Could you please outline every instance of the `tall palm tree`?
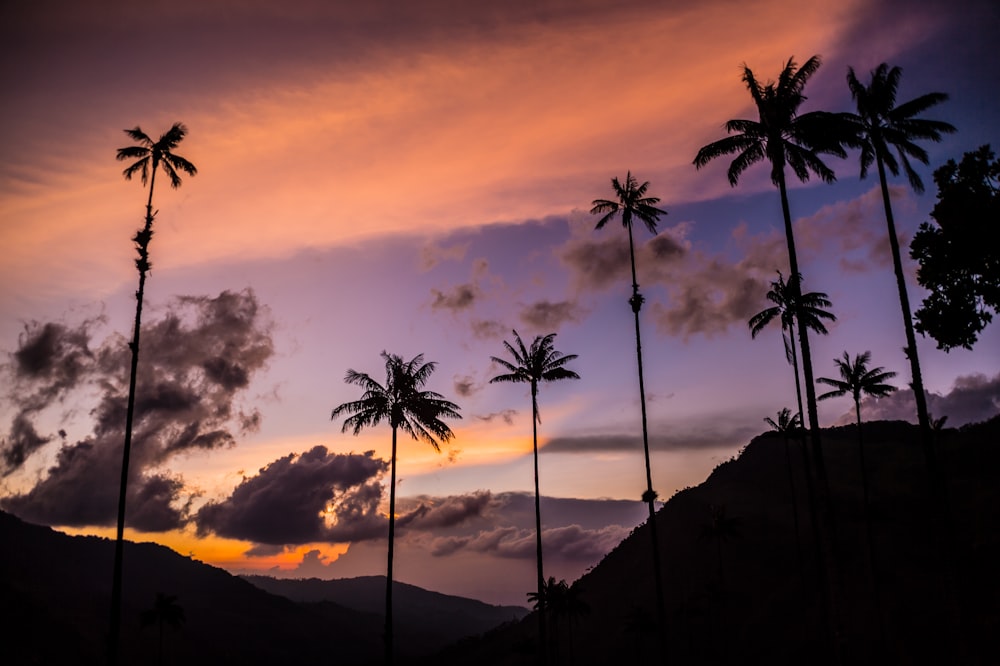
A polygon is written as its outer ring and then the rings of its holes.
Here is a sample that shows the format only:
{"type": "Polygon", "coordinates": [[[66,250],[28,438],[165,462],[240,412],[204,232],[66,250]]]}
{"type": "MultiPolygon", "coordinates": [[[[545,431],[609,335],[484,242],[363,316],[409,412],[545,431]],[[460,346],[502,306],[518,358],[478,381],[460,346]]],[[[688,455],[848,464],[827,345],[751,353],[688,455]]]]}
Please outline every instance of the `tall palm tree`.
{"type": "Polygon", "coordinates": [[[109,664],[117,664],[120,627],[122,583],[123,532],[125,519],[126,498],[138,362],[141,318],[145,280],[150,267],[148,247],[153,235],[152,225],[155,214],[152,209],[153,193],[157,170],[161,168],[167,175],[173,188],[178,188],[182,183],[178,170],[194,177],[198,171],[190,161],[172,152],[187,134],[187,129],[181,122],[175,124],[155,142],[137,126],[123,131],[138,144],[117,149],[116,159],[120,161],[136,160],[123,170],[123,175],[127,181],[139,172],[143,185],[149,184],[144,227],[133,236],[138,256],[135,262],[139,275],[139,280],[133,338],[129,346],[131,350],[131,365],[121,472],[113,579],[109,644],[109,664]]]}
{"type": "Polygon", "coordinates": [[[564,355],[554,349],[553,344],[556,333],[536,337],[527,349],[518,333],[513,330],[515,346],[504,340],[504,345],[514,362],[491,356],[492,361],[509,372],[492,377],[489,383],[529,383],[531,390],[532,410],[536,538],[537,589],[540,607],[539,614],[539,641],[543,651],[546,644],[545,607],[542,542],[540,503],[537,425],[540,421],[537,402],[538,386],[540,382],[548,382],[566,379],[580,379],[577,373],[564,367],[569,362],[576,359],[578,355],[564,355]]]}
{"type": "Polygon", "coordinates": [[[357,436],[362,429],[388,421],[392,431],[388,550],[386,587],[385,638],[385,664],[393,664],[392,580],[394,547],[397,431],[401,429],[415,440],[423,440],[431,445],[436,451],[440,451],[440,442],[447,442],[455,436],[452,430],[442,421],[442,417],[461,418],[458,405],[448,401],[440,394],[430,391],[421,390],[436,367],[434,362],[423,363],[423,354],[419,354],[409,361],[404,361],[400,356],[382,351],[381,356],[385,363],[386,380],[384,386],[366,374],[349,369],[345,376],[345,382],[363,388],[362,399],[341,404],[332,411],[331,421],[348,414],[342,426],[342,432],[352,431],[357,436]]]}
{"type": "MultiPolygon", "coordinates": [[[[694,158],[694,165],[699,169],[716,158],[736,154],[728,169],[729,183],[735,187],[742,173],[756,162],[767,161],[771,168],[771,181],[779,189],[791,276],[800,275],[787,193],[785,170],[788,166],[799,180],[808,181],[811,172],[827,183],[835,182],[835,174],[821,159],[820,154],[846,155],[839,139],[842,135],[833,114],[818,111],[800,114],[799,108],[806,98],[803,92],[804,86],[821,64],[820,56],[813,56],[799,67],[791,57],[776,80],[760,83],[750,68],[744,64],[742,78],[756,106],[759,120],[735,119],[724,124],[729,136],[702,147],[694,158]]],[[[826,487],[826,472],[820,449],[820,436],[807,327],[800,323],[799,334],[806,391],[808,420],[816,467],[822,485],[826,487]]],[[[799,281],[790,281],[794,296],[799,296],[799,281]]]]}
{"type": "Polygon", "coordinates": [[[872,358],[869,351],[856,355],[853,361],[845,350],[842,359],[833,359],[840,374],[840,379],[821,377],[816,380],[834,388],[818,397],[821,400],[850,394],[854,398],[858,433],[858,447],[861,470],[863,497],[863,507],[867,536],[869,560],[872,576],[876,608],[884,640],[884,629],[882,625],[880,594],[880,580],[877,572],[870,512],[869,489],[864,453],[860,404],[863,395],[878,397],[885,397],[897,389],[885,381],[895,376],[895,372],[887,371],[880,367],[869,369],[868,364],[872,358]]]}
{"type": "Polygon", "coordinates": [[[772,430],[781,434],[784,444],[790,496],[792,505],[794,530],[796,547],[796,556],[800,579],[800,583],[804,586],[805,580],[805,573],[802,552],[799,518],[793,468],[790,450],[790,435],[801,429],[801,413],[791,414],[790,408],[782,408],[777,414],[777,421],[765,416],[764,421],[770,426],[772,430]]]}
{"type": "Polygon", "coordinates": [[[634,219],[642,222],[650,233],[656,235],[658,218],[667,212],[655,206],[661,201],[658,197],[646,196],[649,182],[645,181],[640,185],[635,177],[628,170],[624,185],[614,176],[611,181],[615,194],[615,200],[597,199],[592,201],[591,215],[602,215],[594,228],[599,231],[616,216],[620,215],[623,226],[628,231],[632,281],[632,295],[628,301],[634,314],[636,347],[640,396],[641,420],[647,487],[641,498],[648,506],[657,610],[661,629],[665,627],[665,611],[658,539],[655,518],[655,502],[657,495],[652,486],[643,370],[639,321],[639,313],[645,298],[640,294],[637,280],[632,226],[634,219]]]}
{"type": "Polygon", "coordinates": [[[140,620],[143,627],[156,624],[158,628],[158,651],[157,664],[163,664],[163,646],[164,626],[168,625],[176,631],[185,621],[184,609],[177,602],[177,597],[157,592],[153,606],[149,609],[142,611],[140,615],[140,620]]]}
{"type": "Polygon", "coordinates": [[[954,133],[957,128],[946,122],[915,117],[949,98],[944,92],[928,93],[902,104],[896,105],[897,91],[902,72],[900,68],[881,63],[870,75],[870,83],[866,86],[858,80],[853,68],[848,67],[847,82],[859,113],[842,115],[851,121],[855,143],[860,149],[860,176],[865,178],[873,162],[877,167],[906,338],[905,352],[910,364],[913,389],[921,435],[921,439],[928,465],[933,469],[936,465],[932,444],[931,429],[907,291],[887,182],[886,170],[898,177],[901,167],[914,191],[921,194],[924,190],[923,182],[911,165],[911,157],[926,165],[929,154],[915,142],[921,140],[941,141],[942,133],[954,133]]]}

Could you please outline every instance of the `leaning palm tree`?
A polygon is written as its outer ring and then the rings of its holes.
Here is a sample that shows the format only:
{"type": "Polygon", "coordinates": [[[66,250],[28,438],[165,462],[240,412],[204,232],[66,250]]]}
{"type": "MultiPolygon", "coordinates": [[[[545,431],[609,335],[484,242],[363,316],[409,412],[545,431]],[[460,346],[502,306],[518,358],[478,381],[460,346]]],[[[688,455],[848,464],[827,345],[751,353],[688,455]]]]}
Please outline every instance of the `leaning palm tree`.
{"type": "Polygon", "coordinates": [[[897,388],[885,382],[895,376],[895,372],[887,371],[880,367],[869,369],[868,364],[872,358],[869,351],[856,355],[853,361],[845,350],[842,359],[833,359],[840,374],[840,379],[821,377],[816,380],[834,388],[818,397],[821,400],[850,394],[854,398],[858,433],[858,447],[861,470],[863,497],[863,509],[867,535],[869,560],[872,576],[876,608],[884,640],[884,629],[882,625],[880,594],[880,582],[877,572],[870,512],[869,489],[864,453],[860,404],[863,396],[884,397],[892,393],[897,388]]]}
{"type": "Polygon", "coordinates": [[[362,429],[388,421],[392,431],[388,550],[386,586],[386,602],[384,639],[386,664],[393,664],[392,581],[394,546],[396,466],[397,456],[397,431],[401,429],[416,440],[424,440],[439,452],[441,443],[453,439],[454,434],[441,417],[461,418],[458,405],[448,401],[438,393],[421,390],[436,366],[434,362],[424,363],[422,353],[405,362],[400,356],[383,351],[381,355],[385,363],[386,378],[384,386],[366,374],[349,369],[345,376],[345,383],[360,386],[363,390],[362,399],[341,404],[332,411],[331,420],[347,414],[341,432],[351,431],[357,436],[362,429]]]}
{"type": "MultiPolygon", "coordinates": [[[[694,165],[699,169],[716,158],[736,154],[728,169],[729,183],[735,187],[744,171],[756,162],[767,161],[770,165],[772,183],[779,189],[791,276],[800,275],[787,193],[785,168],[789,166],[800,181],[808,181],[811,172],[827,183],[835,182],[835,174],[820,158],[823,153],[844,157],[846,153],[838,139],[841,135],[834,115],[823,112],[799,113],[799,108],[806,99],[802,89],[819,67],[822,60],[814,55],[799,67],[791,57],[775,82],[760,83],[748,66],[743,65],[743,79],[758,111],[759,120],[735,119],[724,124],[729,136],[702,147],[694,158],[694,165]]],[[[799,333],[807,402],[808,422],[818,476],[822,485],[826,487],[826,473],[820,449],[820,436],[807,327],[800,323],[799,333]]],[[[791,280],[794,296],[798,295],[799,283],[791,280]]]]}
{"type": "Polygon", "coordinates": [[[153,193],[157,170],[162,168],[174,189],[181,185],[180,171],[192,176],[197,174],[197,168],[186,159],[172,152],[187,134],[187,129],[181,122],[175,124],[155,142],[138,127],[123,131],[138,144],[117,149],[116,159],[120,161],[136,160],[122,171],[127,181],[139,172],[143,185],[149,184],[144,226],[133,237],[138,256],[135,263],[139,276],[133,338],[129,346],[131,350],[131,363],[118,508],[109,641],[109,664],[117,664],[120,629],[123,543],[127,486],[138,362],[141,317],[146,276],[151,267],[148,249],[153,233],[152,225],[155,214],[152,209],[153,193]]]}
{"type": "Polygon", "coordinates": [[[163,648],[164,626],[167,625],[176,631],[185,621],[184,609],[177,602],[177,597],[157,592],[153,606],[149,609],[142,611],[140,615],[140,620],[143,627],[156,624],[158,629],[158,641],[157,664],[161,665],[163,661],[163,648]]]}
{"type": "Polygon", "coordinates": [[[614,176],[611,182],[616,196],[615,200],[595,199],[592,203],[591,214],[602,215],[595,227],[598,231],[619,214],[623,225],[628,232],[632,282],[632,295],[628,301],[634,314],[643,444],[647,487],[641,498],[648,505],[657,610],[661,628],[665,626],[665,611],[658,539],[655,518],[655,502],[657,495],[652,486],[643,370],[639,321],[639,313],[645,298],[640,294],[637,280],[632,226],[634,219],[642,222],[650,233],[656,234],[658,218],[667,212],[655,206],[661,201],[658,197],[646,196],[649,184],[648,180],[640,184],[628,171],[624,185],[614,176]]]}
{"type": "Polygon", "coordinates": [[[492,377],[489,383],[528,383],[531,390],[532,410],[534,475],[536,534],[536,550],[537,584],[539,608],[539,642],[544,653],[546,642],[546,629],[542,542],[540,503],[537,426],[540,421],[537,400],[539,383],[568,379],[580,379],[577,373],[564,367],[569,362],[576,359],[578,355],[564,355],[554,349],[553,344],[556,333],[535,337],[530,346],[526,348],[518,333],[513,330],[515,346],[505,341],[504,345],[514,362],[491,356],[492,361],[509,372],[492,377]]]}
{"type": "Polygon", "coordinates": [[[914,191],[921,194],[924,190],[923,182],[910,163],[911,157],[926,165],[928,161],[928,153],[914,142],[918,140],[941,141],[942,133],[954,133],[957,128],[946,122],[915,117],[949,98],[945,93],[928,93],[897,106],[896,96],[902,69],[882,63],[870,73],[870,82],[867,87],[858,80],[853,68],[848,68],[847,80],[858,114],[842,114],[851,120],[855,141],[860,148],[860,176],[865,178],[873,162],[877,167],[906,338],[905,353],[910,364],[913,390],[924,451],[930,469],[936,468],[931,437],[931,427],[923,385],[911,313],[887,182],[886,170],[898,177],[901,167],[914,191]],[[893,147],[899,159],[892,152],[893,147]]]}

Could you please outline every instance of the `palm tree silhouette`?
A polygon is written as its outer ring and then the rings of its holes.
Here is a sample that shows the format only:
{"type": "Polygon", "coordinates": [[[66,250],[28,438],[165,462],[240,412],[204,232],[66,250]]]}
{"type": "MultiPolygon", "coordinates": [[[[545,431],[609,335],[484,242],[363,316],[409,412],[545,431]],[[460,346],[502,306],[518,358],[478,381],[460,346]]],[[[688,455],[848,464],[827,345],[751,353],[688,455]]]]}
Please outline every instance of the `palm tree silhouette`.
{"type": "Polygon", "coordinates": [[[804,590],[805,577],[797,503],[797,495],[794,480],[794,475],[790,449],[790,434],[797,432],[801,429],[801,413],[791,414],[790,408],[782,408],[777,414],[777,421],[765,416],[763,420],[770,426],[772,430],[781,434],[784,442],[785,453],[790,495],[792,504],[793,519],[796,549],[796,556],[800,579],[804,590]]]}
{"type": "Polygon", "coordinates": [[[541,529],[537,425],[540,421],[537,402],[538,386],[539,382],[547,382],[565,379],[579,379],[579,374],[564,367],[567,362],[577,359],[577,355],[564,355],[552,348],[556,333],[536,337],[527,349],[516,330],[513,330],[516,347],[505,341],[504,345],[514,361],[513,363],[499,357],[491,357],[492,361],[509,372],[492,377],[489,383],[529,383],[531,390],[532,412],[536,535],[536,554],[538,597],[541,606],[539,614],[539,641],[542,646],[546,645],[545,608],[545,596],[541,593],[545,585],[543,570],[542,535],[541,529]]]}
{"type": "Polygon", "coordinates": [[[860,404],[863,395],[878,397],[886,397],[897,388],[884,382],[895,376],[896,372],[886,371],[883,367],[867,368],[872,356],[869,351],[856,355],[853,362],[845,350],[842,359],[834,359],[841,378],[837,379],[821,377],[816,380],[834,389],[819,396],[821,400],[850,394],[854,398],[858,433],[858,448],[860,461],[863,495],[863,507],[867,536],[869,560],[872,575],[874,597],[882,635],[884,642],[884,628],[882,624],[880,593],[880,579],[877,572],[870,512],[869,489],[864,453],[860,404]]]}
{"type": "Polygon", "coordinates": [[[661,630],[665,625],[665,611],[658,539],[655,518],[655,502],[657,495],[652,486],[643,370],[639,321],[639,313],[645,298],[639,292],[636,273],[634,245],[632,229],[633,219],[642,222],[652,235],[657,233],[656,225],[660,215],[667,215],[666,211],[655,207],[661,199],[645,195],[649,185],[648,180],[640,184],[628,171],[624,185],[614,176],[611,181],[616,196],[615,200],[597,199],[592,201],[591,214],[602,216],[594,229],[599,230],[620,213],[623,226],[628,231],[632,281],[632,296],[628,301],[634,314],[643,443],[647,487],[641,498],[648,505],[657,609],[661,630]]]}
{"type": "MultiPolygon", "coordinates": [[[[808,80],[819,68],[821,61],[818,56],[813,56],[799,67],[791,57],[775,82],[760,83],[750,68],[744,64],[742,78],[758,110],[759,120],[735,119],[724,124],[730,136],[701,147],[694,160],[694,165],[699,169],[718,157],[736,154],[728,169],[729,183],[735,187],[741,174],[754,163],[767,160],[771,167],[771,181],[779,189],[791,276],[800,275],[786,187],[785,166],[789,167],[800,181],[808,181],[811,172],[827,183],[835,182],[835,174],[819,157],[825,153],[842,157],[847,156],[840,142],[841,134],[834,115],[819,111],[799,114],[798,109],[806,98],[802,91],[808,80]]],[[[820,448],[820,436],[807,327],[800,320],[799,333],[806,392],[808,420],[816,467],[822,486],[826,489],[826,472],[820,448]]],[[[800,286],[798,280],[790,280],[789,284],[796,301],[800,286]]]]}
{"type": "Polygon", "coordinates": [[[870,75],[870,84],[866,86],[858,80],[853,68],[848,67],[847,82],[856,106],[858,114],[842,114],[852,122],[854,144],[861,148],[860,163],[860,177],[865,178],[873,161],[877,167],[906,338],[905,353],[910,363],[913,391],[916,404],[922,444],[927,464],[933,476],[937,467],[927,406],[907,291],[887,182],[886,170],[898,177],[901,165],[913,190],[921,194],[924,190],[923,182],[911,165],[910,157],[928,165],[928,153],[914,142],[918,140],[941,141],[941,133],[953,133],[957,128],[946,122],[915,117],[949,98],[945,93],[928,93],[902,104],[896,105],[897,91],[902,72],[900,68],[881,63],[870,75]],[[891,151],[894,147],[898,161],[891,151]]]}
{"type": "Polygon", "coordinates": [[[420,390],[436,367],[434,362],[423,363],[423,353],[406,362],[399,356],[382,351],[381,356],[385,363],[386,380],[384,386],[365,374],[349,369],[345,376],[345,383],[360,386],[363,390],[362,399],[342,404],[332,411],[331,421],[345,414],[349,415],[343,423],[342,432],[352,431],[357,436],[362,429],[388,421],[392,432],[388,551],[387,564],[385,625],[384,634],[386,664],[393,664],[392,579],[394,547],[396,469],[397,453],[397,430],[403,430],[415,440],[423,440],[440,452],[440,442],[448,442],[455,435],[441,417],[461,418],[458,405],[448,401],[436,392],[420,390]]]}
{"type": "Polygon", "coordinates": [[[144,226],[133,237],[138,256],[135,263],[139,276],[133,338],[129,346],[131,350],[131,363],[118,508],[109,641],[109,664],[117,664],[120,630],[122,582],[123,534],[125,518],[126,498],[138,361],[141,318],[145,280],[150,267],[148,247],[153,235],[152,225],[155,216],[152,206],[155,177],[159,167],[166,173],[173,188],[178,188],[182,183],[178,170],[194,177],[198,171],[191,162],[172,152],[187,134],[187,128],[181,123],[176,123],[155,142],[137,126],[123,131],[138,144],[117,149],[116,159],[120,161],[136,160],[122,171],[127,181],[139,172],[143,185],[150,183],[144,226]]]}
{"type": "MultiPolygon", "coordinates": [[[[811,330],[824,336],[828,332],[822,320],[836,322],[836,316],[823,308],[830,308],[832,304],[826,293],[820,292],[801,293],[801,275],[791,276],[787,284],[782,275],[778,270],[778,280],[771,282],[771,288],[765,297],[774,304],[751,317],[748,323],[752,338],[756,338],[759,333],[773,321],[780,321],[782,331],[788,331],[793,341],[795,336],[796,319],[811,330]],[[794,281],[796,285],[789,284],[794,281]]],[[[803,407],[797,356],[794,345],[786,342],[785,349],[795,375],[796,394],[800,417],[803,412],[803,407]]]]}
{"type": "Polygon", "coordinates": [[[163,594],[162,592],[157,592],[153,606],[149,609],[142,611],[140,615],[141,626],[145,627],[154,624],[158,625],[158,651],[157,664],[163,664],[163,647],[164,625],[168,625],[176,631],[185,621],[184,609],[177,603],[177,597],[163,594]]]}

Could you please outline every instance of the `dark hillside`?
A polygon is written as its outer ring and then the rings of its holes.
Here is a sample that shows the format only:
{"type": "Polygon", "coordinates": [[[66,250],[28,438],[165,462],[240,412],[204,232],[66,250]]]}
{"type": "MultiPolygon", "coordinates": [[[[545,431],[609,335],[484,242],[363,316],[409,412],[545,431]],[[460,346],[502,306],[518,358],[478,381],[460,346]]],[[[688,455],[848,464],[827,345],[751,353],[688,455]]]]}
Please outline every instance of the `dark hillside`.
{"type": "MultiPolygon", "coordinates": [[[[951,526],[935,526],[929,500],[926,466],[917,442],[917,427],[901,422],[878,422],[864,425],[865,451],[871,494],[875,552],[885,639],[881,641],[864,527],[856,427],[831,428],[823,432],[824,458],[828,467],[835,531],[834,602],[843,663],[995,664],[994,637],[999,633],[1000,488],[996,482],[1000,453],[1000,416],[986,423],[942,432],[938,448],[949,491],[951,526]]],[[[680,491],[657,514],[667,598],[666,664],[768,663],[773,664],[831,663],[816,583],[818,573],[798,443],[792,443],[804,570],[800,577],[783,439],[771,433],[756,437],[737,459],[722,463],[701,486],[680,491]],[[724,507],[723,528],[711,529],[713,507],[724,507]]],[[[556,618],[556,664],[616,664],[626,659],[659,661],[648,530],[643,525],[576,583],[590,614],[556,618]]],[[[517,625],[494,631],[485,640],[455,646],[436,663],[530,664],[535,622],[533,614],[517,625]]]]}

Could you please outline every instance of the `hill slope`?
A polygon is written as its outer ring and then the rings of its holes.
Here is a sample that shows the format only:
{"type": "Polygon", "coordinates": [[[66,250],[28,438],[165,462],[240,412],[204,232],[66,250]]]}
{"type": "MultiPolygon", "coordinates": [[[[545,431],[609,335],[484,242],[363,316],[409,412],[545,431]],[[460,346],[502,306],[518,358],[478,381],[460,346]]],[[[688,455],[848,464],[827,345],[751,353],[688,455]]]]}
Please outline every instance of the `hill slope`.
{"type": "MultiPolygon", "coordinates": [[[[575,584],[590,613],[555,619],[555,664],[609,664],[628,659],[683,664],[766,663],[772,664],[833,663],[832,652],[839,649],[842,663],[995,664],[994,637],[1000,633],[1000,484],[996,483],[1000,452],[1000,416],[987,423],[943,432],[938,449],[950,496],[950,528],[937,530],[930,511],[926,467],[918,445],[916,427],[903,422],[878,422],[864,425],[865,453],[871,491],[875,556],[881,613],[877,611],[864,527],[856,427],[824,429],[823,444],[833,510],[832,579],[837,648],[829,648],[818,583],[819,575],[798,442],[790,446],[799,518],[802,568],[800,573],[784,440],[775,433],[756,437],[737,459],[721,464],[702,485],[679,492],[657,513],[668,616],[662,644],[657,634],[649,531],[644,524],[575,584]],[[728,538],[713,537],[712,507],[725,507],[728,538]]],[[[435,659],[436,664],[527,664],[533,661],[536,621],[533,613],[516,625],[494,631],[482,640],[457,646],[435,659]]]]}

